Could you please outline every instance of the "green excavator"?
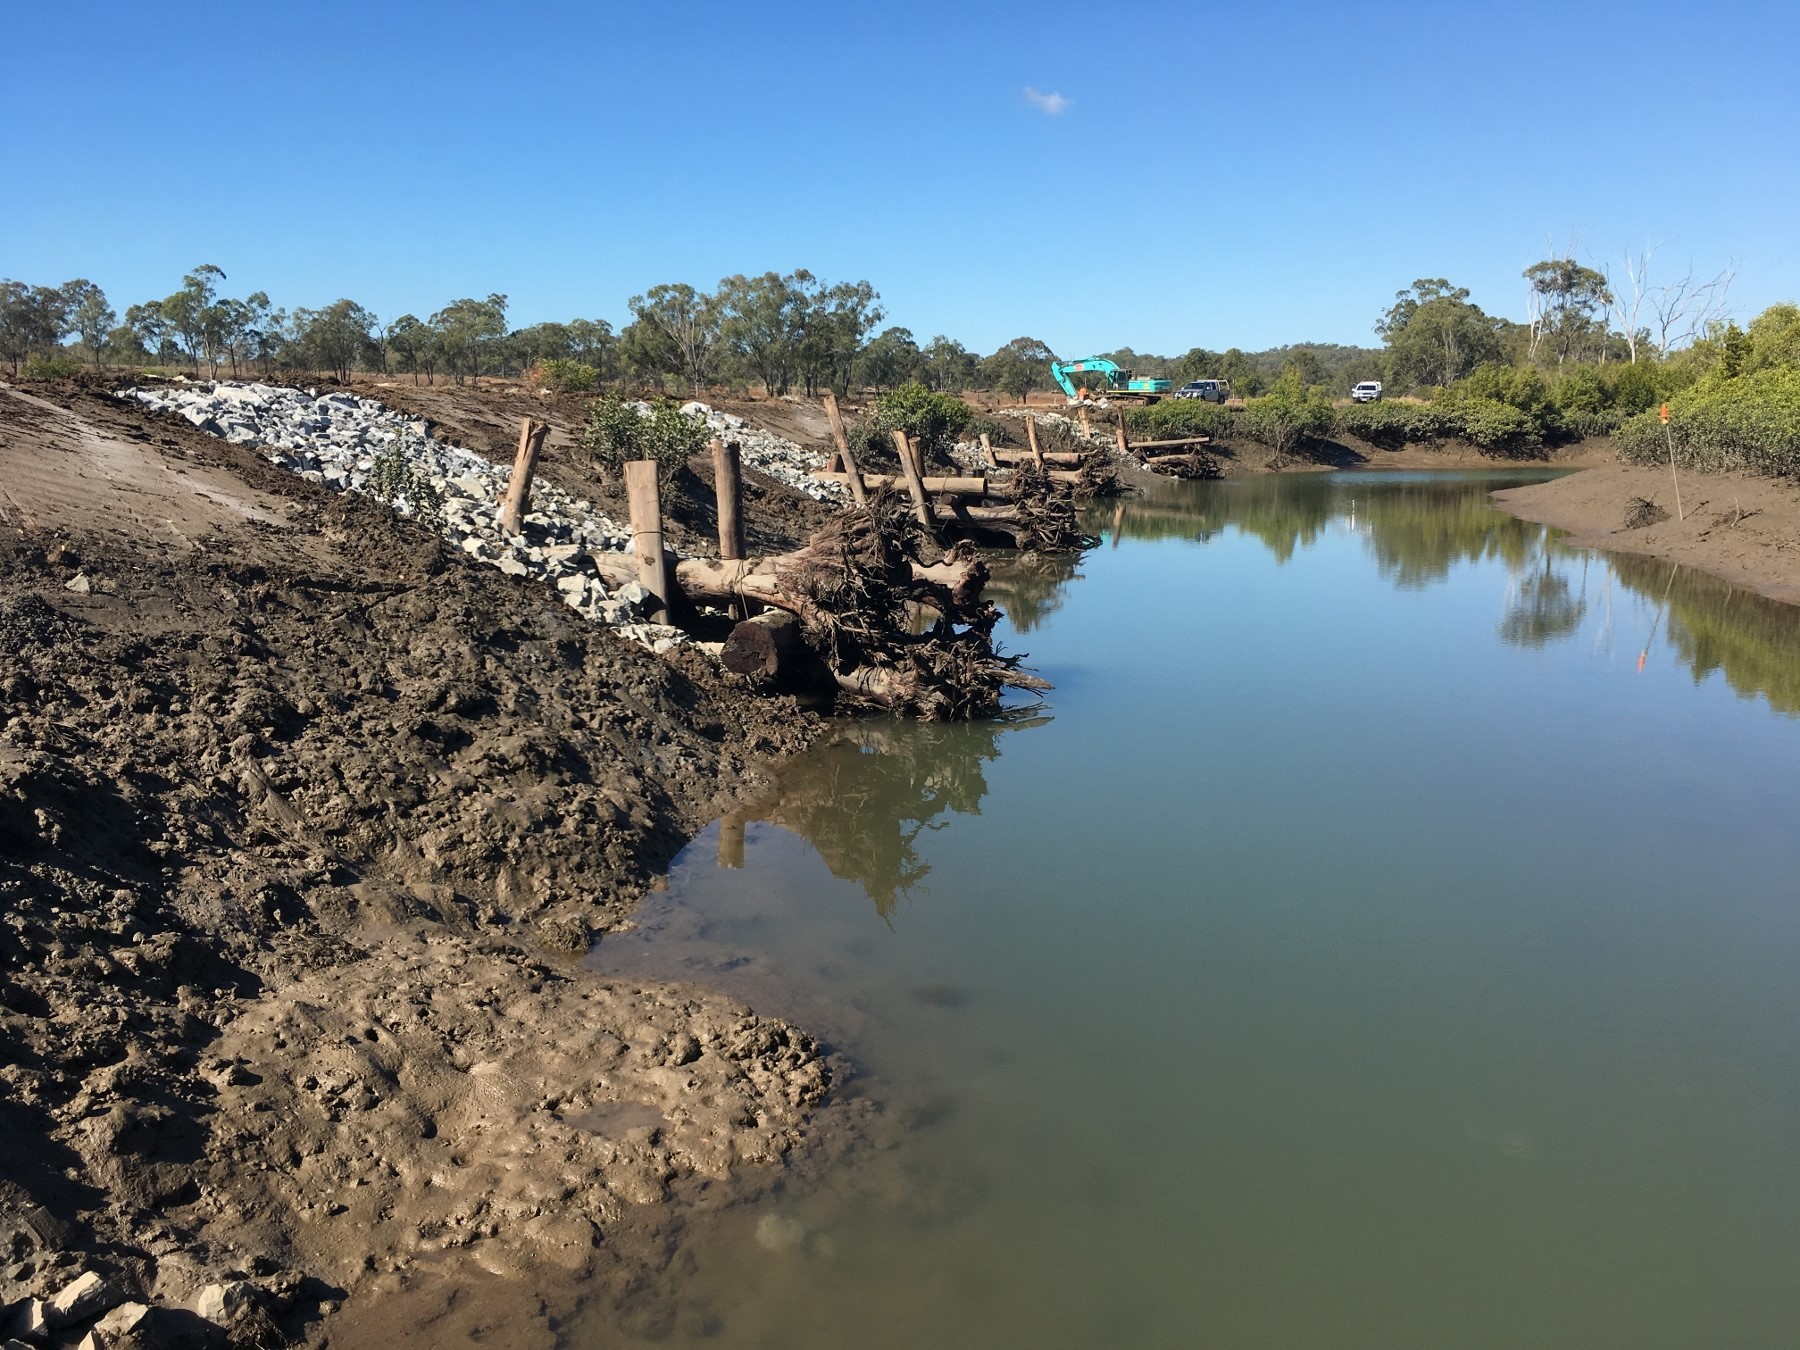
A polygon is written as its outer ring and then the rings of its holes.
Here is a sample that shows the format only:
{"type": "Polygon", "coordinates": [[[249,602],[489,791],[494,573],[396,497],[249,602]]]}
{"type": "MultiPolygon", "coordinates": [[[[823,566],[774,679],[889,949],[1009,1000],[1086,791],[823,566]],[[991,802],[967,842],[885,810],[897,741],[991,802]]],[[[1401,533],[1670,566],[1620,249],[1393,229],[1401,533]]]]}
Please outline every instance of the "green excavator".
{"type": "Polygon", "coordinates": [[[1078,388],[1069,375],[1096,371],[1104,376],[1106,384],[1099,392],[1112,401],[1153,403],[1172,392],[1172,382],[1167,379],[1134,376],[1132,372],[1103,357],[1089,357],[1070,362],[1054,362],[1051,367],[1052,376],[1071,402],[1077,402],[1088,396],[1086,389],[1078,388]]]}

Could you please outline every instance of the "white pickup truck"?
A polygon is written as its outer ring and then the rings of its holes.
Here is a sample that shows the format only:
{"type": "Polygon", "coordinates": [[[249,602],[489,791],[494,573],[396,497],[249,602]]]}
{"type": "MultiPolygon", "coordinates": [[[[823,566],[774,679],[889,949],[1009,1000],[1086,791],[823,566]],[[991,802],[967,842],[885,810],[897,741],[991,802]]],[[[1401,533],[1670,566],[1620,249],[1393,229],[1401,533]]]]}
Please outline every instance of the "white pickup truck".
{"type": "Polygon", "coordinates": [[[1364,381],[1355,385],[1350,392],[1350,397],[1354,402],[1363,403],[1380,400],[1382,393],[1383,384],[1379,381],[1364,381]]]}

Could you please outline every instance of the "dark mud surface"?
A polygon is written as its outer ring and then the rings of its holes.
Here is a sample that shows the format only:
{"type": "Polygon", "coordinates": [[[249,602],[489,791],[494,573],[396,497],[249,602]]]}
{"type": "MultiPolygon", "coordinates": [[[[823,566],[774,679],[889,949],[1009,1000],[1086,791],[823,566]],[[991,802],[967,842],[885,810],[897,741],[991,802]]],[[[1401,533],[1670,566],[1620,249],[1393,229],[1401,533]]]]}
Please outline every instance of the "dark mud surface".
{"type": "MultiPolygon", "coordinates": [[[[746,697],[696,654],[657,658],[582,621],[551,594],[465,561],[375,503],[311,487],[241,450],[73,384],[23,398],[0,388],[0,1117],[0,1305],[53,1294],[92,1269],[132,1297],[174,1309],[223,1284],[239,1340],[382,1328],[367,1290],[389,1309],[429,1270],[487,1271],[515,1289],[534,1267],[602,1276],[612,1293],[654,1285],[670,1196],[699,1197],[777,1173],[827,1090],[832,1068],[806,1034],[705,990],[598,980],[577,963],[700,825],[766,782],[764,768],[813,740],[820,723],[783,700],[746,697]]],[[[559,1311],[533,1299],[509,1321],[520,1344],[543,1336],[559,1311]]]]}

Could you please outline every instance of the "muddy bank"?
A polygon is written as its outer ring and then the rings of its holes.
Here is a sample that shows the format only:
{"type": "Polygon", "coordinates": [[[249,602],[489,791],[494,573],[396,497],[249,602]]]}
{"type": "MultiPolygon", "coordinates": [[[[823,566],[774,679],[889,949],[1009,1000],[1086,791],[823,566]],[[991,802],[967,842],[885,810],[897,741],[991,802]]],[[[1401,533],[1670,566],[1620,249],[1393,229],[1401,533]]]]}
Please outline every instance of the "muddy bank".
{"type": "MultiPolygon", "coordinates": [[[[830,1084],[830,1064],[800,1030],[704,990],[595,979],[577,964],[697,828],[767,780],[764,767],[812,741],[819,722],[782,700],[742,698],[700,657],[655,658],[583,620],[541,589],[468,562],[377,504],[310,485],[238,448],[72,385],[29,403],[0,388],[0,1099],[0,1306],[55,1297],[92,1271],[110,1290],[57,1332],[71,1341],[119,1299],[205,1313],[243,1342],[332,1333],[336,1306],[394,1297],[420,1263],[513,1274],[554,1267],[633,1288],[657,1269],[662,1198],[777,1170],[830,1084]]],[[[511,1324],[518,1344],[542,1338],[560,1310],[528,1299],[511,1324]]]]}
{"type": "Polygon", "coordinates": [[[1780,601],[1800,604],[1800,488],[1778,480],[1743,474],[1682,474],[1679,481],[1682,512],[1677,516],[1674,486],[1667,471],[1613,463],[1539,484],[1499,491],[1492,498],[1499,507],[1521,518],[1569,531],[1571,543],[1656,557],[1698,569],[1780,601]]]}

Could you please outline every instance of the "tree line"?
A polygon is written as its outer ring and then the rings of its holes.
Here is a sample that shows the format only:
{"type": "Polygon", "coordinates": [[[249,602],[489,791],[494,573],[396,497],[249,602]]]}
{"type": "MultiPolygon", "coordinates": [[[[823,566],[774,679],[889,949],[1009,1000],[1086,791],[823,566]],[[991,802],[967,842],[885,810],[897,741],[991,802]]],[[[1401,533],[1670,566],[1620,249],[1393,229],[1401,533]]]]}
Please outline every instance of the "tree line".
{"type": "MultiPolygon", "coordinates": [[[[627,301],[631,320],[620,330],[601,318],[510,327],[505,293],[455,299],[423,317],[409,312],[383,324],[369,308],[345,298],[319,309],[277,309],[263,290],[238,298],[225,294],[226,273],[209,263],[190,271],[173,294],[127,307],[121,321],[97,284],[81,278],[55,287],[0,281],[0,355],[16,374],[28,363],[185,367],[212,377],[278,370],[398,374],[422,381],[548,371],[551,382],[578,388],[625,383],[687,391],[759,385],[771,393],[893,389],[915,383],[948,394],[983,388],[1016,398],[1052,388],[1050,345],[1022,336],[983,356],[942,334],[921,342],[904,326],[880,327],[886,311],[869,281],[830,284],[806,270],[725,277],[709,293],[684,283],[657,285],[627,301]]],[[[1488,314],[1446,278],[1419,278],[1376,318],[1379,348],[1305,342],[1256,352],[1196,347],[1171,358],[1122,348],[1101,354],[1138,373],[1172,380],[1223,379],[1243,398],[1265,395],[1284,379],[1340,397],[1358,380],[1382,379],[1391,393],[1449,391],[1474,378],[1486,397],[1498,386],[1536,387],[1525,371],[1577,389],[1588,406],[1594,384],[1625,390],[1624,414],[1639,411],[1647,390],[1659,396],[1692,382],[1715,348],[1745,339],[1724,314],[1732,275],[1653,277],[1651,250],[1625,256],[1622,269],[1600,270],[1563,255],[1525,268],[1527,315],[1523,322],[1488,314]],[[1619,379],[1618,367],[1653,366],[1651,379],[1619,379]]]]}
{"type": "Polygon", "coordinates": [[[278,309],[263,290],[236,297],[226,293],[227,274],[212,263],[189,272],[171,295],[128,306],[121,319],[99,286],[83,278],[56,287],[0,281],[0,356],[13,372],[70,373],[78,365],[183,367],[212,378],[279,371],[326,371],[343,380],[356,371],[465,382],[485,374],[515,376],[542,369],[578,388],[622,382],[690,391],[759,385],[774,395],[860,388],[889,389],[917,381],[945,393],[992,387],[1018,396],[1049,386],[1050,347],[1036,339],[1020,338],[984,358],[943,334],[921,345],[905,327],[876,328],[885,316],[879,294],[867,280],[830,284],[806,270],[724,277],[710,293],[684,283],[660,284],[627,301],[632,320],[619,330],[606,320],[581,318],[510,328],[505,293],[455,299],[427,315],[407,313],[384,323],[369,308],[347,297],[318,309],[278,309]]]}

